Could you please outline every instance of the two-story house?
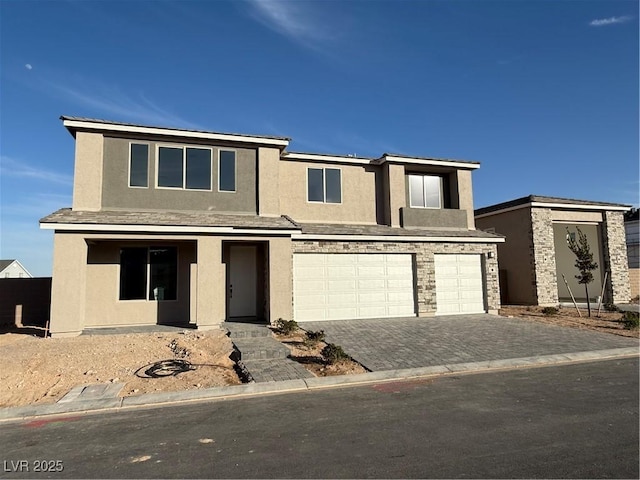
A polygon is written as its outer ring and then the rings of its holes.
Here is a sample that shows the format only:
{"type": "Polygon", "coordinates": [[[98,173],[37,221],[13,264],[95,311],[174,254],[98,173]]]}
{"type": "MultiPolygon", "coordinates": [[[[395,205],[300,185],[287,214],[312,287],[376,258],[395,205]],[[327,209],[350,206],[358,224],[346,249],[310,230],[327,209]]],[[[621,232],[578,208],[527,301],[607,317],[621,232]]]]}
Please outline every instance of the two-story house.
{"type": "Polygon", "coordinates": [[[88,328],[158,324],[190,325],[202,329],[217,327],[221,322],[237,320],[271,322],[280,318],[306,321],[417,316],[498,311],[499,294],[496,246],[504,238],[475,229],[471,175],[479,163],[385,154],[378,158],[287,152],[289,138],[233,134],[144,126],[74,117],[60,117],[75,140],[73,205],[41,219],[41,228],[54,230],[51,330],[52,336],[75,335],[88,328]]]}

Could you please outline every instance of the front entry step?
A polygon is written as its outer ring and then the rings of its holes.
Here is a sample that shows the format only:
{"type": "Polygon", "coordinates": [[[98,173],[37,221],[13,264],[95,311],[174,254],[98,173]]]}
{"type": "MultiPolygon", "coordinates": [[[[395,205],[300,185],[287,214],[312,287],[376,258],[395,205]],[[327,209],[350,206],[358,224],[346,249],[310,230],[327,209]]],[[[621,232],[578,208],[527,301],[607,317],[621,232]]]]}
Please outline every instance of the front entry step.
{"type": "Polygon", "coordinates": [[[314,376],[300,364],[288,358],[291,350],[271,336],[271,330],[264,325],[259,325],[227,322],[222,325],[226,330],[237,351],[237,361],[241,371],[247,376],[250,381],[259,382],[282,381],[286,380],[310,378],[314,376]]]}
{"type": "Polygon", "coordinates": [[[290,350],[272,337],[256,337],[254,338],[232,338],[232,341],[240,353],[240,360],[257,360],[280,359],[287,359],[290,350]]]}

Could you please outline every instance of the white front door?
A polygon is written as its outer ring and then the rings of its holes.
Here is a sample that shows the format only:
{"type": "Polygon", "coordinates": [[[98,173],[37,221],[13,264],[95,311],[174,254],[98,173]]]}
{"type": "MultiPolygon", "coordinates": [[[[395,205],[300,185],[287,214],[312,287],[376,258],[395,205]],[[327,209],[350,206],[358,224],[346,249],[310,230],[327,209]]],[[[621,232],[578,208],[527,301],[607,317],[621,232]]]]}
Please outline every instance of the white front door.
{"type": "Polygon", "coordinates": [[[257,276],[257,246],[249,246],[231,245],[229,251],[229,286],[228,290],[229,302],[229,317],[256,317],[257,276]]]}
{"type": "Polygon", "coordinates": [[[481,313],[485,312],[481,260],[481,256],[477,254],[434,254],[435,271],[437,314],[450,314],[481,313]]]}

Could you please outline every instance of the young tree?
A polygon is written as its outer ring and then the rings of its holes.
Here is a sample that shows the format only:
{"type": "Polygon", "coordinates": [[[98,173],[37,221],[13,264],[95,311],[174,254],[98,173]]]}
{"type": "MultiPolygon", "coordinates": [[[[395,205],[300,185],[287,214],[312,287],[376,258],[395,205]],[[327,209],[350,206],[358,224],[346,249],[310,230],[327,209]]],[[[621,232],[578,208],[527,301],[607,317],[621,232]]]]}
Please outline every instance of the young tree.
{"type": "Polygon", "coordinates": [[[574,275],[580,284],[584,284],[587,301],[588,312],[588,316],[591,316],[588,288],[588,284],[592,282],[594,277],[592,271],[598,268],[598,264],[593,261],[593,255],[590,250],[586,235],[577,227],[578,241],[575,236],[567,227],[567,242],[569,249],[573,252],[576,257],[575,267],[577,268],[581,275],[574,275]]]}

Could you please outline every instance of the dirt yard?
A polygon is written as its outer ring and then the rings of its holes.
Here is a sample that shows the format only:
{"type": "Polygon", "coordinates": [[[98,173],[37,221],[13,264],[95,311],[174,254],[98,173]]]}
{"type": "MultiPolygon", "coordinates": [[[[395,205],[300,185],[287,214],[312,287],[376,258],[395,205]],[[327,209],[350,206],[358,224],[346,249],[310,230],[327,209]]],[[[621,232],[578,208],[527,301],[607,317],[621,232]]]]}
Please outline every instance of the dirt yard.
{"type": "Polygon", "coordinates": [[[326,342],[319,342],[313,346],[309,346],[305,345],[305,333],[301,328],[292,333],[287,335],[273,331],[274,337],[288,347],[291,351],[291,358],[300,363],[308,370],[315,375],[320,377],[328,376],[366,373],[368,371],[358,363],[350,359],[340,361],[332,365],[326,364],[322,357],[321,351],[326,346],[326,342]]]}
{"type": "Polygon", "coordinates": [[[582,317],[579,316],[575,308],[563,307],[559,309],[559,313],[555,315],[546,315],[542,313],[543,307],[531,306],[532,307],[520,306],[503,306],[500,310],[500,315],[510,317],[522,318],[539,322],[544,323],[583,329],[593,330],[606,333],[636,338],[640,338],[640,330],[636,329],[632,330],[625,329],[623,323],[619,322],[624,313],[617,312],[608,312],[603,309],[598,316],[597,309],[592,307],[591,317],[586,316],[588,313],[586,309],[580,310],[582,317]]]}
{"type": "Polygon", "coordinates": [[[72,338],[42,338],[30,335],[15,333],[0,333],[0,357],[2,361],[0,372],[0,407],[5,407],[56,402],[72,388],[78,385],[97,383],[126,383],[119,395],[127,396],[153,392],[195,389],[237,384],[241,383],[234,369],[234,363],[229,357],[233,349],[231,342],[222,330],[204,331],[179,330],[174,333],[157,333],[81,336],[72,338]],[[173,376],[154,377],[155,371],[148,369],[156,362],[170,359],[186,360],[196,369],[173,376]]]}

